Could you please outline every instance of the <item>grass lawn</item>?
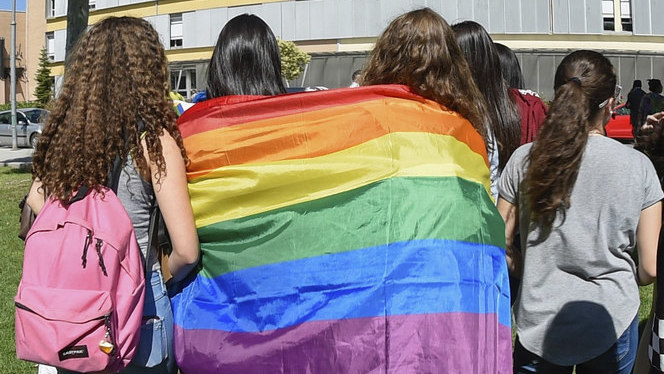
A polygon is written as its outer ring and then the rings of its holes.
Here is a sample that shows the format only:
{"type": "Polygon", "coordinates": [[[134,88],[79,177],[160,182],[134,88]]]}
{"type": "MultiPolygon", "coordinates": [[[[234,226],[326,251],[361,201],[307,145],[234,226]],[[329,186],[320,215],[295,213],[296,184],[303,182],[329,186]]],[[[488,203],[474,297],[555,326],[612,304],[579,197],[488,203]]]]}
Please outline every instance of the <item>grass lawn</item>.
{"type": "MultiPolygon", "coordinates": [[[[19,212],[18,203],[27,192],[31,181],[31,176],[29,171],[0,167],[0,249],[4,257],[4,262],[0,269],[0,278],[7,282],[0,289],[0,372],[16,374],[36,374],[36,368],[34,364],[29,363],[18,360],[15,355],[14,318],[14,298],[21,274],[23,254],[23,242],[17,237],[19,212]]],[[[641,287],[641,295],[642,305],[639,314],[640,321],[645,320],[652,303],[652,286],[641,287]]]]}
{"type": "Polygon", "coordinates": [[[0,372],[4,373],[21,374],[25,373],[35,374],[37,370],[34,364],[17,360],[15,353],[14,318],[14,298],[21,274],[23,255],[23,242],[17,237],[18,231],[18,220],[19,214],[18,203],[27,192],[31,181],[31,174],[27,171],[0,167],[0,249],[3,255],[3,264],[0,268],[0,277],[5,283],[0,289],[0,372]]]}
{"type": "Polygon", "coordinates": [[[652,296],[653,288],[652,284],[645,287],[640,287],[641,305],[639,312],[639,321],[640,327],[644,323],[648,316],[653,300],[652,296]]]}

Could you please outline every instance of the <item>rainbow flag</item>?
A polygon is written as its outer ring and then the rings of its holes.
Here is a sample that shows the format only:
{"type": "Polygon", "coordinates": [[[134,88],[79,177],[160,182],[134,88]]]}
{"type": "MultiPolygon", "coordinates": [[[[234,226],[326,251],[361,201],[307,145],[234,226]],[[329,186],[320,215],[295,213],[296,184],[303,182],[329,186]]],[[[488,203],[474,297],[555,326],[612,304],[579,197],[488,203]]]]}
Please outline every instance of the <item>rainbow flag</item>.
{"type": "Polygon", "coordinates": [[[178,122],[191,163],[188,167],[189,190],[201,244],[202,268],[174,299],[176,359],[183,373],[512,373],[509,289],[504,248],[504,224],[489,196],[489,174],[484,142],[466,119],[399,86],[374,86],[267,97],[227,97],[200,103],[185,112],[178,122]]]}
{"type": "Polygon", "coordinates": [[[173,100],[173,105],[178,117],[182,115],[187,109],[191,108],[194,104],[192,103],[188,103],[184,101],[178,100],[173,100]]]}

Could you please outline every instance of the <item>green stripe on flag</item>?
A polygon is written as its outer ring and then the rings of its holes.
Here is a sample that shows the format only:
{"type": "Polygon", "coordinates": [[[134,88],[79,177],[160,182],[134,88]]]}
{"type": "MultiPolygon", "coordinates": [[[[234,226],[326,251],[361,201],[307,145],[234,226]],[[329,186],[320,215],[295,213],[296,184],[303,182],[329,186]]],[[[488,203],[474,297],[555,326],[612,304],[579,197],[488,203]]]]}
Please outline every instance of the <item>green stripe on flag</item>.
{"type": "Polygon", "coordinates": [[[203,268],[201,275],[211,277],[242,269],[268,264],[347,251],[391,243],[422,239],[444,239],[487,244],[504,248],[504,223],[482,185],[456,177],[404,177],[384,180],[347,192],[247,217],[217,223],[198,229],[203,255],[203,268]]]}

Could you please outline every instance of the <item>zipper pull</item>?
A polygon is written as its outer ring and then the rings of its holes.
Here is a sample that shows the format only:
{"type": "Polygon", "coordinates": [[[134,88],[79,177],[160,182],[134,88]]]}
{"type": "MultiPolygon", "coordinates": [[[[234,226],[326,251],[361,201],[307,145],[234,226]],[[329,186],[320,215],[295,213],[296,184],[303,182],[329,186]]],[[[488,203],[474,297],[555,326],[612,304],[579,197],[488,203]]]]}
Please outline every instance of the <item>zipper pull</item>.
{"type": "Polygon", "coordinates": [[[99,264],[101,268],[104,275],[107,276],[108,276],[103,259],[101,251],[101,248],[103,244],[103,242],[101,239],[97,238],[96,246],[96,250],[99,258],[99,264]]]}
{"type": "Polygon", "coordinates": [[[82,260],[82,267],[86,269],[87,259],[87,252],[92,240],[92,231],[88,229],[87,231],[87,235],[85,241],[83,249],[83,253],[81,258],[82,260]]]}
{"type": "Polygon", "coordinates": [[[105,353],[109,355],[113,353],[115,347],[112,342],[110,318],[110,313],[104,316],[106,330],[104,338],[100,341],[99,346],[100,350],[105,353]]]}

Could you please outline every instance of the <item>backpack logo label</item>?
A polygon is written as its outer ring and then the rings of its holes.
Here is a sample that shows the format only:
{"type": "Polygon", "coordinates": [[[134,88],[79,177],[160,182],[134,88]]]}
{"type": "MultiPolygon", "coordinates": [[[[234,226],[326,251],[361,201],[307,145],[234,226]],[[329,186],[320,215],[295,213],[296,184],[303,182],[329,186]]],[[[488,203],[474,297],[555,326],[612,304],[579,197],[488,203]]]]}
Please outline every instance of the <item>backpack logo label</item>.
{"type": "Polygon", "coordinates": [[[86,345],[81,345],[77,346],[73,346],[65,348],[57,353],[61,362],[68,359],[79,358],[85,358],[89,357],[88,350],[86,345]]]}

